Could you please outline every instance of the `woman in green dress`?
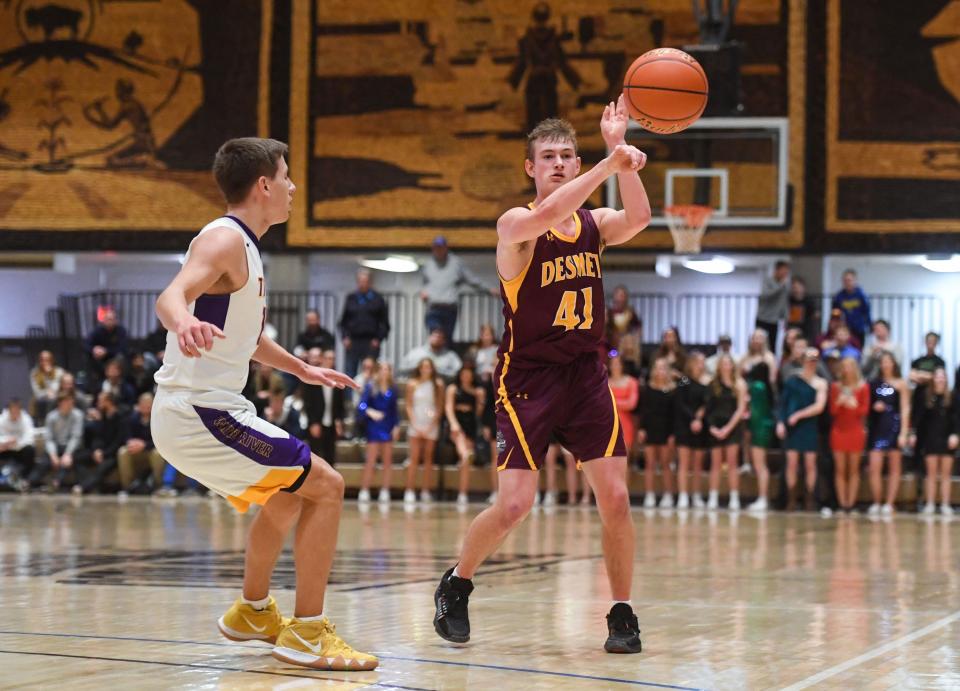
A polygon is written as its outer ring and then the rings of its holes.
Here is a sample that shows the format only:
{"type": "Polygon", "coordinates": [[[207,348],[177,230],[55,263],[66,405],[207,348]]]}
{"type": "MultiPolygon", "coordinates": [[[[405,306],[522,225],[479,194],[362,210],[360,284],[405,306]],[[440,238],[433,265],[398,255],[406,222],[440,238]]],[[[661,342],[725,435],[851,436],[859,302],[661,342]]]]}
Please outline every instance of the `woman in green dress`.
{"type": "Polygon", "coordinates": [[[749,415],[748,426],[750,433],[750,456],[757,476],[758,486],[758,498],[748,506],[748,511],[762,512],[768,510],[769,471],[767,465],[767,451],[772,445],[775,430],[773,393],[770,381],[770,370],[766,362],[756,362],[746,374],[747,388],[749,399],[749,415]]]}

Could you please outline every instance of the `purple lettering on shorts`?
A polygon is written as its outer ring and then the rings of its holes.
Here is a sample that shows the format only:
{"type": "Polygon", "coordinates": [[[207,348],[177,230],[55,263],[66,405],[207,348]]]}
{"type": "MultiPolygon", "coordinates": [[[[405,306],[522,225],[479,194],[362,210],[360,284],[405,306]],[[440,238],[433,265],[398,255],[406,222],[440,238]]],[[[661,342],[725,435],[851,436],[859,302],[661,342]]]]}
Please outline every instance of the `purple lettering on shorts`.
{"type": "Polygon", "coordinates": [[[221,329],[224,328],[230,301],[230,294],[215,295],[203,294],[196,299],[194,310],[194,315],[198,320],[212,324],[221,329]]]}
{"type": "Polygon", "coordinates": [[[309,447],[300,440],[290,436],[284,438],[272,437],[260,431],[239,422],[226,411],[193,405],[195,410],[205,426],[216,439],[246,457],[262,465],[279,467],[310,466],[311,459],[309,447]]]}

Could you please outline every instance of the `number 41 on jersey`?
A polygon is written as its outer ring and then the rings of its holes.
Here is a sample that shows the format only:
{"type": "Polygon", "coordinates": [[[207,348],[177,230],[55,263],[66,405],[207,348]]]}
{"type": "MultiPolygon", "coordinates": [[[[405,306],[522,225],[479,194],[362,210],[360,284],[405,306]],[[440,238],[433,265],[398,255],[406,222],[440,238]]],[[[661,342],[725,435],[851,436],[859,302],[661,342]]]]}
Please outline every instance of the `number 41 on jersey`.
{"type": "Polygon", "coordinates": [[[584,302],[582,312],[582,319],[577,313],[577,305],[578,291],[564,291],[552,326],[562,326],[567,331],[577,328],[587,330],[592,327],[593,321],[592,287],[587,287],[578,292],[583,292],[584,302]]]}

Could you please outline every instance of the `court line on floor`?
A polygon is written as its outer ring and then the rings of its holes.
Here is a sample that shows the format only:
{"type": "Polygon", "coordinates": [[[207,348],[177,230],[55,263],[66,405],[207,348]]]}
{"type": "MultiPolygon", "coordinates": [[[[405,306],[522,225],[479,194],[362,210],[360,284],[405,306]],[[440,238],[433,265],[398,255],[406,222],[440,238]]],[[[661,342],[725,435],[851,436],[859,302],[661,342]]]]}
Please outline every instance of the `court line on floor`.
{"type": "MultiPolygon", "coordinates": [[[[621,684],[670,689],[678,691],[700,691],[699,687],[689,687],[648,681],[594,676],[534,669],[485,664],[377,654],[381,660],[393,660],[465,667],[483,668],[500,671],[512,671],[530,674],[575,678],[593,681],[603,681],[621,684]]],[[[259,645],[181,640],[99,635],[17,631],[3,630],[0,635],[21,635],[28,636],[117,640],[152,643],[165,643],[187,645],[201,645],[217,647],[257,649],[265,652],[269,648],[259,645]]],[[[160,664],[177,664],[175,663],[156,663],[160,664]]]]}
{"type": "Polygon", "coordinates": [[[358,688],[377,687],[399,689],[406,691],[434,691],[428,688],[404,686],[382,682],[357,681],[353,683],[348,679],[305,674],[301,674],[264,670],[249,669],[216,665],[193,663],[180,663],[150,660],[112,657],[29,651],[5,650],[0,648],[0,654],[27,655],[87,660],[108,661],[201,669],[206,669],[276,676],[304,678],[322,681],[332,681],[358,684],[358,688]]]}
{"type": "Polygon", "coordinates": [[[880,656],[896,648],[924,637],[935,631],[960,620],[960,610],[953,613],[915,631],[888,642],[851,659],[803,679],[787,687],[781,691],[798,691],[808,688],[829,678],[838,675],[863,663],[880,656]]]}

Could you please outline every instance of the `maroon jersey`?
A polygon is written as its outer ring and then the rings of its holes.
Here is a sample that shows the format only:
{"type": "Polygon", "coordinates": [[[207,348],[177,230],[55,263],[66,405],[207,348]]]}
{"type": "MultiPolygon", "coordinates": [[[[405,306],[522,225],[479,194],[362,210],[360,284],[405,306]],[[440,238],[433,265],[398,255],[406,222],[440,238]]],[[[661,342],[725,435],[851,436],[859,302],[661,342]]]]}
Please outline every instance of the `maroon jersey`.
{"type": "Polygon", "coordinates": [[[582,208],[574,213],[576,232],[572,238],[551,230],[537,238],[530,263],[518,276],[509,281],[501,281],[505,329],[499,352],[501,363],[512,369],[524,369],[567,364],[586,352],[596,352],[604,334],[605,304],[600,264],[601,242],[599,230],[590,211],[582,208]]]}

